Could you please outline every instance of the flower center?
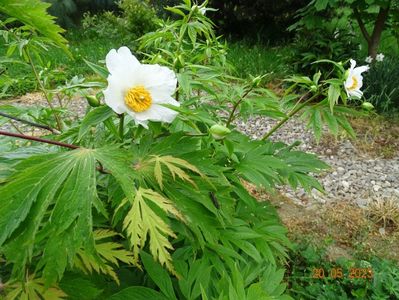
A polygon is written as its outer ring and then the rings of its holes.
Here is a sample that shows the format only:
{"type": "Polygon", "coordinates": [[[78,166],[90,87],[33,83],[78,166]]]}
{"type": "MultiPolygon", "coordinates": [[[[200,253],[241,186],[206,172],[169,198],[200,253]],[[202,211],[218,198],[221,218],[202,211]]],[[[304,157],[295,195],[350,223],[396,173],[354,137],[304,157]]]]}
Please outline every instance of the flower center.
{"type": "Polygon", "coordinates": [[[136,86],[136,87],[129,89],[126,93],[124,98],[125,102],[129,109],[133,110],[135,112],[142,112],[148,110],[151,106],[152,102],[152,98],[148,90],[143,86],[136,86]]]}
{"type": "Polygon", "coordinates": [[[351,86],[346,89],[350,90],[354,90],[356,89],[358,85],[358,81],[356,77],[354,76],[352,76],[352,80],[353,82],[351,86]]]}

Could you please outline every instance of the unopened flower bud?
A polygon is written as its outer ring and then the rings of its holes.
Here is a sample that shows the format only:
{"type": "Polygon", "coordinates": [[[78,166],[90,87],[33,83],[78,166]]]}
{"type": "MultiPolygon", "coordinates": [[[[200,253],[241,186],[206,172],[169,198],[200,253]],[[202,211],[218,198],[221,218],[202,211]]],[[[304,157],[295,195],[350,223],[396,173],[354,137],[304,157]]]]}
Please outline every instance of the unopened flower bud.
{"type": "Polygon", "coordinates": [[[252,80],[252,83],[253,87],[258,87],[261,82],[263,78],[263,76],[257,76],[258,77],[254,77],[252,80]]]}
{"type": "Polygon", "coordinates": [[[195,12],[200,8],[196,5],[193,5],[191,9],[194,13],[195,12]]]}
{"type": "Polygon", "coordinates": [[[177,71],[178,70],[184,67],[185,63],[184,59],[182,55],[179,55],[175,58],[174,63],[174,67],[177,71]]]}
{"type": "Polygon", "coordinates": [[[312,92],[316,92],[317,90],[317,86],[316,85],[312,85],[310,88],[310,89],[312,92]]]}
{"type": "Polygon", "coordinates": [[[85,97],[89,105],[93,107],[97,107],[100,106],[100,101],[97,99],[98,98],[92,95],[86,95],[85,97]]]}
{"type": "Polygon", "coordinates": [[[221,140],[225,138],[231,131],[226,127],[222,125],[216,124],[212,126],[209,131],[212,135],[213,138],[217,140],[221,140]]]}
{"type": "Polygon", "coordinates": [[[372,105],[370,102],[363,102],[361,106],[362,108],[368,111],[370,111],[374,109],[373,103],[372,105]]]}

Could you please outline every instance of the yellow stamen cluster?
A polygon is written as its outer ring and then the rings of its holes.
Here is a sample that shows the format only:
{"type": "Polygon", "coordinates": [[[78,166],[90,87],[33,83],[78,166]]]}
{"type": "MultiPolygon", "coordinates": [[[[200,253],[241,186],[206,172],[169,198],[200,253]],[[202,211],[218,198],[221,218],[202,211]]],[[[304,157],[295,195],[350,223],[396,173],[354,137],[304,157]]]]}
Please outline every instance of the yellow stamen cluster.
{"type": "Polygon", "coordinates": [[[128,107],[130,109],[135,112],[142,112],[148,110],[151,106],[152,102],[152,98],[148,90],[143,86],[136,86],[136,87],[129,89],[126,93],[124,98],[125,102],[125,103],[128,107]]]}
{"type": "Polygon", "coordinates": [[[352,76],[352,80],[353,82],[351,86],[346,89],[349,90],[353,90],[357,89],[358,85],[358,81],[356,77],[354,76],[352,76]]]}

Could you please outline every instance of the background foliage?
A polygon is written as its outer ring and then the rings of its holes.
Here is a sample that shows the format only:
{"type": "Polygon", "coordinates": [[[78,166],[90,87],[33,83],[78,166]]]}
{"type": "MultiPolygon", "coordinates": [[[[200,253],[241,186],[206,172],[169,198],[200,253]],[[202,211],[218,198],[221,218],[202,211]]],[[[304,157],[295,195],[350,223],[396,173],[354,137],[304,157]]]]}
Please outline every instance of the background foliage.
{"type": "MultiPolygon", "coordinates": [[[[64,24],[75,24],[84,10],[96,7],[81,20],[87,32],[70,31],[67,36],[74,40],[69,50],[75,58],[73,62],[64,56],[67,41],[60,35],[61,30],[46,13],[47,6],[39,1],[24,1],[28,10],[16,11],[10,1],[0,0],[2,12],[24,24],[8,19],[2,20],[2,68],[3,96],[17,89],[40,89],[48,101],[49,108],[25,109],[9,105],[0,105],[0,111],[51,128],[46,138],[71,145],[74,150],[27,142],[15,143],[9,138],[0,138],[0,228],[0,273],[8,299],[59,299],[67,295],[72,299],[290,299],[286,293],[287,283],[294,295],[327,295],[332,292],[347,293],[353,283],[345,282],[330,289],[322,285],[310,286],[308,278],[298,278],[315,255],[304,250],[300,255],[308,261],[293,267],[290,280],[284,279],[289,251],[292,246],[274,208],[270,204],[258,202],[246,189],[247,181],[272,193],[276,186],[302,187],[307,191],[323,189],[313,176],[329,167],[315,156],[296,150],[297,142],[290,145],[272,141],[268,138],[294,115],[299,114],[320,141],[324,126],[336,137],[343,132],[355,136],[347,117],[360,113],[354,109],[364,100],[350,101],[343,88],[348,58],[365,56],[358,51],[359,32],[352,28],[348,30],[334,16],[348,11],[337,9],[327,1],[312,1],[313,8],[321,14],[318,19],[326,30],[305,41],[310,29],[297,22],[293,44],[271,48],[265,42],[255,47],[247,32],[236,32],[232,26],[253,24],[260,28],[267,22],[275,24],[256,37],[258,41],[269,38],[271,43],[292,36],[282,29],[290,24],[299,1],[238,1],[219,5],[220,11],[206,10],[205,4],[188,1],[166,1],[173,6],[160,14],[162,1],[152,7],[148,1],[124,0],[116,7],[107,2],[55,1],[54,10],[65,14],[64,24]],[[168,66],[178,75],[178,89],[175,96],[181,103],[177,119],[171,125],[151,123],[149,131],[124,121],[105,105],[102,93],[108,73],[102,62],[109,49],[118,47],[125,42],[142,61],[168,66]],[[254,141],[236,130],[234,121],[239,118],[245,120],[255,115],[275,118],[276,126],[259,141],[254,141]],[[89,106],[85,117],[74,121],[68,118],[67,105],[76,94],[87,98],[89,106]],[[229,18],[216,17],[223,32],[244,36],[248,40],[231,45],[217,33],[215,25],[209,17],[223,14],[229,18]],[[230,128],[222,139],[214,139],[211,129],[215,124],[230,128]],[[66,106],[56,109],[50,105],[59,96],[66,106]],[[286,76],[292,71],[292,62],[297,62],[296,70],[300,75],[286,76]],[[13,73],[28,77],[15,83],[13,73]],[[278,85],[276,89],[269,89],[264,82],[278,85]],[[272,38],[271,28],[280,35],[272,38]],[[111,8],[112,12],[103,12],[101,8],[111,8]],[[317,59],[325,59],[315,64],[309,64],[317,59]]],[[[397,61],[388,55],[384,62],[373,64],[367,82],[366,98],[386,112],[399,102],[393,81],[381,79],[396,77],[397,61]]],[[[396,269],[388,263],[376,262],[376,270],[391,270],[386,283],[374,282],[377,296],[396,293],[396,269]]],[[[395,26],[394,19],[389,18],[389,26],[395,26]]],[[[0,124],[7,122],[1,116],[0,124]]]]}

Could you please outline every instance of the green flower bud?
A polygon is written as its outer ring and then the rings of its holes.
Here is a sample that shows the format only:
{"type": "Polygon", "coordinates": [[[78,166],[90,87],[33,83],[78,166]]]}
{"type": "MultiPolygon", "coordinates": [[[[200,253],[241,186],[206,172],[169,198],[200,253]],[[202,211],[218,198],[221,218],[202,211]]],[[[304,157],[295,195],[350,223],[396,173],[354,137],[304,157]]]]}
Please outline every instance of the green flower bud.
{"type": "Polygon", "coordinates": [[[316,92],[317,90],[317,86],[316,85],[312,85],[310,88],[310,89],[312,92],[316,92]]]}
{"type": "Polygon", "coordinates": [[[221,140],[225,138],[231,131],[226,127],[222,125],[216,124],[212,126],[209,131],[212,135],[212,137],[216,140],[221,140]]]}
{"type": "Polygon", "coordinates": [[[263,76],[257,76],[258,77],[254,77],[252,80],[252,83],[253,87],[258,87],[261,82],[263,78],[263,76]]]}
{"type": "Polygon", "coordinates": [[[177,70],[179,70],[183,68],[185,64],[185,63],[184,59],[182,55],[179,55],[175,58],[174,63],[174,68],[177,70]]]}
{"type": "Polygon", "coordinates": [[[98,98],[92,95],[86,95],[85,97],[89,105],[93,107],[97,107],[100,106],[100,101],[97,99],[98,98]]]}
{"type": "Polygon", "coordinates": [[[192,12],[197,13],[195,12],[199,11],[199,7],[197,5],[193,5],[191,9],[192,12]]]}
{"type": "Polygon", "coordinates": [[[363,102],[361,106],[362,108],[368,111],[370,111],[374,109],[374,106],[369,102],[363,102]]]}

